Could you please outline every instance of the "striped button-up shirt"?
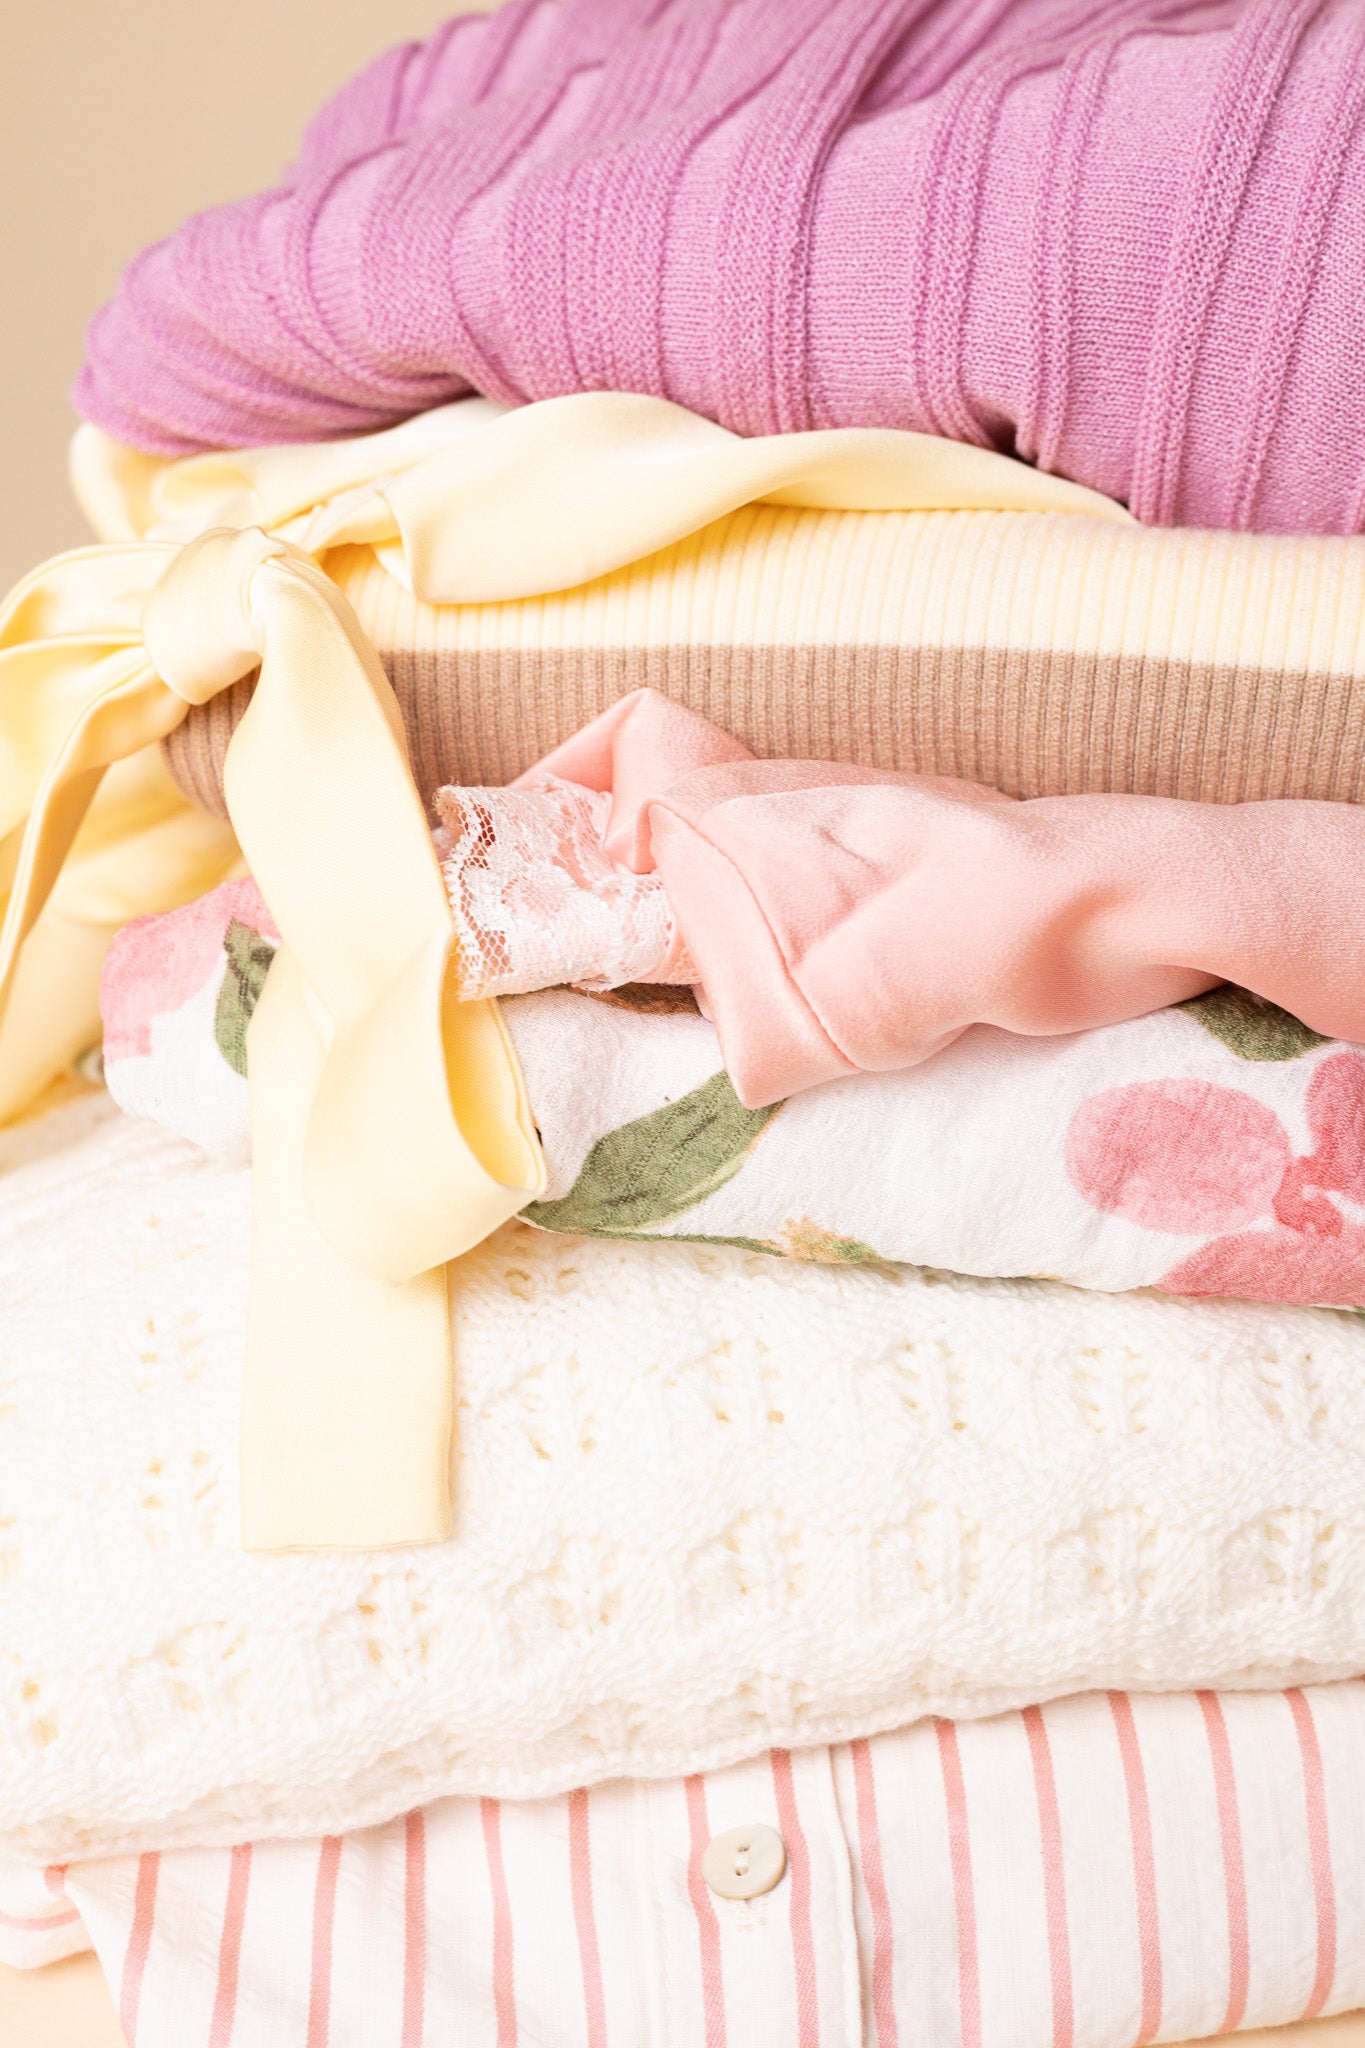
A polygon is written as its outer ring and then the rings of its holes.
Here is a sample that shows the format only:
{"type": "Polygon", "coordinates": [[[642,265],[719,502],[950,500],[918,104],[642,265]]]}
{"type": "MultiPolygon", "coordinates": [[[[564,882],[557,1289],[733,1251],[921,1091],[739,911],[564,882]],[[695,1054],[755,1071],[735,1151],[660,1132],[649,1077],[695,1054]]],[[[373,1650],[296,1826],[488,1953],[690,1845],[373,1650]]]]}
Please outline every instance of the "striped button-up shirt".
{"type": "Polygon", "coordinates": [[[79,1926],[103,1959],[132,2048],[1108,2048],[1197,2037],[1365,2006],[1365,1683],[1261,1694],[1089,1695],[976,1723],[932,1722],[836,1748],[783,1752],[688,1780],[618,1782],[531,1804],[452,1798],[356,1835],[121,1858],[45,1873],[32,1924],[79,1926]],[[769,1891],[747,1900],[719,1895],[706,1880],[704,1853],[716,1834],[762,1826],[782,1836],[786,1869],[769,1891]]]}

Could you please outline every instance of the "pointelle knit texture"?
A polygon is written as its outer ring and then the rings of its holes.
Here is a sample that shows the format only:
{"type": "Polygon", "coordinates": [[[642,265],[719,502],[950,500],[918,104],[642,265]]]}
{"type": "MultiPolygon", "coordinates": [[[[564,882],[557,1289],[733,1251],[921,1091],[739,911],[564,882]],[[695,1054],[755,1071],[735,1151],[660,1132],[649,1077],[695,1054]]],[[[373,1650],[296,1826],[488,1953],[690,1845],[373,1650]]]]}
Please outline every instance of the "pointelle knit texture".
{"type": "Polygon", "coordinates": [[[1365,1668],[1365,1331],[1353,1314],[1087,1294],[1048,1283],[955,1280],[913,1269],[811,1267],[709,1245],[620,1245],[509,1228],[460,1263],[455,1306],[457,1534],[429,1548],[305,1556],[242,1553],[235,1469],[250,1176],[221,1169],[155,1129],[78,1104],[48,1129],[63,1144],[0,1181],[0,1498],[0,1845],[37,1861],[344,1829],[386,1819],[448,1792],[531,1798],[618,1776],[680,1776],[783,1747],[840,1741],[936,1713],[969,1718],[1088,1688],[1262,1687],[1348,1676],[1365,1668]]]}

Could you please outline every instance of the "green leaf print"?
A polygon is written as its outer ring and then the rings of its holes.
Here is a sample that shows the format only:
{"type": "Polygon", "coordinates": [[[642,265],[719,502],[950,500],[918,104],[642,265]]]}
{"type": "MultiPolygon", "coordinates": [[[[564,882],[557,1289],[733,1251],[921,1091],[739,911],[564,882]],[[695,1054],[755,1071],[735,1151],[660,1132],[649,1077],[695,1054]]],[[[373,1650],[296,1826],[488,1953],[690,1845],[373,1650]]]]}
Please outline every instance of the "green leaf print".
{"type": "Polygon", "coordinates": [[[570,1192],[557,1201],[532,1203],[521,1213],[527,1221],[546,1229],[607,1237],[632,1235],[689,1210],[735,1175],[754,1142],[782,1105],[748,1111],[739,1101],[724,1070],[687,1095],[604,1135],[591,1149],[570,1192]]]}
{"type": "Polygon", "coordinates": [[[215,1011],[215,1041],[227,1064],[243,1078],[247,1074],[246,1029],[257,1003],[276,950],[274,942],[238,920],[232,920],[223,939],[227,965],[215,1011]]]}
{"type": "Polygon", "coordinates": [[[1279,1006],[1231,983],[1178,1004],[1242,1060],[1258,1062],[1281,1062],[1294,1059],[1328,1041],[1279,1006]]]}

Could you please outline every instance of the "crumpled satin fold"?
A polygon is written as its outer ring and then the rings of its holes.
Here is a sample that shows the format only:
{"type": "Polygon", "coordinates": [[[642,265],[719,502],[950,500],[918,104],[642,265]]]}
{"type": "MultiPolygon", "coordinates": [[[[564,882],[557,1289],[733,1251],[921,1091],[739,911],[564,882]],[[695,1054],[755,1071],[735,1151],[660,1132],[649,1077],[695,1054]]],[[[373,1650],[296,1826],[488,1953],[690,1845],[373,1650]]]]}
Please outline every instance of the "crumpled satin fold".
{"type": "MultiPolygon", "coordinates": [[[[1358,937],[1365,922],[1365,805],[1299,798],[1222,804],[1114,792],[1019,799],[966,780],[840,763],[759,759],[703,715],[647,687],[624,697],[526,772],[514,787],[607,797],[599,854],[634,876],[655,876],[701,1009],[715,1026],[726,1072],[740,1102],[753,1110],[850,1074],[898,1072],[932,1058],[977,1024],[1025,1037],[1089,1033],[1171,1007],[1226,981],[1289,1014],[1326,1040],[1365,1041],[1365,990],[1358,937]]],[[[639,979],[673,979],[666,954],[639,979]]],[[[461,791],[438,797],[443,816],[461,791]]]]}
{"type": "Polygon", "coordinates": [[[337,443],[239,450],[173,460],[139,455],[86,424],[74,436],[71,476],[95,530],[111,542],[143,535],[183,541],[213,525],[261,525],[318,557],[337,545],[369,545],[404,586],[430,603],[490,603],[572,588],[660,550],[749,503],[867,511],[987,510],[1078,513],[1130,525],[1131,515],[1109,497],[979,447],[894,429],[854,428],[743,439],[671,402],[632,394],[597,392],[550,399],[513,410],[481,398],[457,401],[381,433],[337,443]]]}
{"type": "Polygon", "coordinates": [[[284,938],[249,1034],[255,1192],[243,1465],[244,1528],[252,1548],[367,1546],[438,1539],[448,1532],[451,1395],[444,1264],[540,1192],[542,1167],[518,1069],[495,1006],[456,1001],[450,913],[389,685],[353,614],[324,571],[329,548],[367,545],[423,600],[452,603],[528,596],[581,583],[651,553],[750,500],[859,509],[1021,509],[1129,517],[1097,494],[972,447],[878,429],[743,440],[664,401],[599,392],[507,412],[484,400],[465,401],[354,442],[156,461],[82,428],[72,450],[76,492],[108,545],[57,558],[21,584],[0,614],[0,884],[9,890],[0,937],[0,993],[10,1004],[0,1042],[0,1114],[15,1114],[91,1035],[103,942],[121,920],[189,899],[233,870],[238,846],[173,792],[154,745],[197,703],[260,667],[251,704],[230,746],[224,784],[237,841],[284,938]]]}

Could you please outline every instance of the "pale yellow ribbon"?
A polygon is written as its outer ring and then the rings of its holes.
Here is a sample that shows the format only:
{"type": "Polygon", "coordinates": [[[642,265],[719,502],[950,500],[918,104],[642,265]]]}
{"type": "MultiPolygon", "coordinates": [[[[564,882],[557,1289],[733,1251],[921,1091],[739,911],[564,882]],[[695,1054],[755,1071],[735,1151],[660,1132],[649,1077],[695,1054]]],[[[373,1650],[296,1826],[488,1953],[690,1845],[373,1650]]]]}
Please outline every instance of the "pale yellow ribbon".
{"type": "Polygon", "coordinates": [[[255,1182],[243,1462],[244,1527],[251,1547],[368,1546],[437,1539],[448,1532],[451,1398],[445,1265],[541,1191],[544,1171],[518,1067],[495,1004],[458,1002],[450,913],[392,693],[356,619],[319,562],[332,547],[367,545],[424,600],[486,602],[569,587],[641,558],[751,500],[857,509],[1009,509],[1128,516],[1097,495],[983,451],[914,435],[862,430],[744,441],[663,401],[596,393],[509,412],[475,399],[354,442],[157,462],[82,429],[72,461],[79,496],[110,545],[59,558],[19,586],[0,615],[0,886],[8,891],[0,937],[0,1114],[14,1114],[93,1030],[98,965],[108,933],[125,917],[185,900],[233,869],[239,846],[172,792],[155,745],[189,710],[259,667],[256,689],[228,750],[224,790],[237,841],[284,938],[251,1027],[249,1049],[255,1182]]]}
{"type": "Polygon", "coordinates": [[[388,680],[338,590],[310,558],[251,527],[214,530],[182,548],[161,543],[68,556],[15,594],[0,671],[7,752],[4,854],[12,876],[0,945],[0,986],[6,985],[107,765],[156,742],[188,709],[260,667],[259,683],[227,755],[226,787],[238,844],[271,906],[284,943],[250,1033],[253,1134],[257,1169],[243,1450],[243,1529],[251,1547],[373,1545],[437,1539],[449,1530],[450,1353],[443,1266],[538,1193],[543,1172],[517,1065],[495,1005],[457,1001],[448,903],[388,680]],[[142,631],[65,632],[84,609],[127,620],[141,595],[142,631]]]}
{"type": "Polygon", "coordinates": [[[339,592],[313,561],[250,527],[215,531],[188,544],[156,586],[143,617],[151,666],[186,701],[200,703],[260,665],[259,681],[227,753],[224,790],[239,843],[284,940],[248,1035],[255,1191],[243,1451],[243,1513],[248,1543],[260,1548],[435,1540],[449,1530],[451,1381],[444,1264],[491,1232],[543,1187],[543,1169],[518,1066],[496,1004],[458,1001],[451,915],[424,808],[410,777],[401,722],[386,676],[339,592]]]}

